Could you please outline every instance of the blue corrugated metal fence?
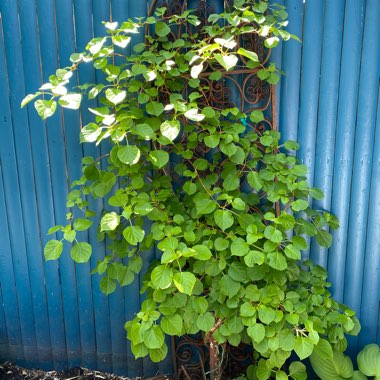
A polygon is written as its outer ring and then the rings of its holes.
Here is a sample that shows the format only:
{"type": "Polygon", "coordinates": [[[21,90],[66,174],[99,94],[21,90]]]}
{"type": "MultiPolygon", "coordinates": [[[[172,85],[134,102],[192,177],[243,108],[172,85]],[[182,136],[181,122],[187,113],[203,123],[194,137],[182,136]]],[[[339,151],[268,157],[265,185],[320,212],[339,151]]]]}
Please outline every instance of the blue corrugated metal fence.
{"type": "MultiPolygon", "coordinates": [[[[101,155],[106,147],[79,146],[79,125],[90,120],[87,112],[60,112],[44,123],[32,109],[20,109],[20,102],[27,93],[34,92],[58,66],[65,66],[71,53],[76,50],[81,51],[88,40],[103,33],[102,20],[124,20],[130,17],[146,15],[149,5],[146,0],[0,0],[0,360],[12,360],[27,366],[61,369],[81,365],[133,376],[171,372],[171,358],[157,365],[145,360],[134,360],[126,341],[123,325],[138,309],[140,303],[139,282],[106,297],[99,292],[99,277],[90,275],[91,268],[105,253],[104,245],[97,242],[95,230],[84,236],[95,248],[89,265],[74,265],[66,251],[59,262],[43,262],[42,248],[47,239],[46,232],[51,225],[64,223],[66,213],[65,202],[69,182],[81,176],[80,158],[84,155],[101,155]]],[[[350,340],[352,353],[368,342],[380,341],[379,329],[380,271],[380,109],[379,84],[380,62],[380,0],[276,0],[287,6],[289,14],[289,31],[299,36],[304,43],[294,41],[283,43],[273,52],[272,58],[286,74],[277,89],[277,111],[278,123],[284,139],[297,139],[302,146],[298,158],[310,168],[310,183],[325,190],[326,198],[315,203],[316,207],[333,211],[341,220],[341,228],[335,233],[333,246],[328,250],[319,248],[312,240],[309,255],[318,263],[328,267],[335,297],[354,307],[362,321],[363,331],[359,337],[350,340]]],[[[80,82],[93,82],[102,78],[89,67],[82,67],[79,72],[80,82]]],[[[208,0],[218,10],[223,9],[223,0],[208,0]]],[[[95,200],[91,206],[99,211],[103,208],[102,200],[95,200]]],[[[151,260],[156,255],[153,250],[146,255],[151,260]]]]}

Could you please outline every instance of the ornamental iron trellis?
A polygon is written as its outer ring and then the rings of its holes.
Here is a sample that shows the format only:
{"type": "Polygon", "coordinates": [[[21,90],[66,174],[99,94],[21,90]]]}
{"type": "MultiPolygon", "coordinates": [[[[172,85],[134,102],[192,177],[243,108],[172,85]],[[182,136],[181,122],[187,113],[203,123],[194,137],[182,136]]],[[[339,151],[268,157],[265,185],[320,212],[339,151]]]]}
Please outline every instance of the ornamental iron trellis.
{"type": "MultiPolygon", "coordinates": [[[[235,69],[227,72],[220,66],[205,67],[199,78],[208,89],[200,103],[221,110],[227,108],[238,107],[242,113],[248,114],[253,110],[262,110],[265,116],[264,120],[255,126],[257,132],[262,133],[266,130],[277,130],[275,113],[276,103],[274,87],[257,77],[258,68],[239,68],[238,64],[235,69]],[[221,79],[217,81],[208,78],[216,70],[221,71],[222,75],[221,79]]],[[[252,361],[252,348],[243,344],[236,348],[227,344],[220,346],[220,353],[209,350],[204,339],[200,334],[195,336],[185,336],[173,339],[173,356],[174,378],[180,380],[187,380],[206,379],[206,375],[210,374],[210,378],[214,377],[213,372],[223,372],[223,379],[233,378],[243,373],[252,361]],[[213,355],[219,356],[222,369],[214,367],[213,355]]],[[[201,23],[197,29],[185,30],[179,28],[177,32],[171,35],[173,41],[180,38],[184,32],[189,33],[198,32],[198,28],[207,25],[209,15],[218,12],[213,1],[212,5],[206,0],[154,0],[149,10],[148,15],[153,14],[156,8],[167,7],[166,15],[178,14],[188,9],[193,9],[201,23]]],[[[269,62],[270,50],[264,48],[263,41],[255,34],[246,33],[238,42],[237,48],[241,47],[253,51],[258,55],[260,62],[264,65],[269,62]]],[[[224,10],[229,11],[233,0],[225,0],[223,6],[224,10]]],[[[207,154],[210,148],[203,146],[204,151],[199,153],[207,154]]],[[[191,93],[191,88],[184,88],[187,96],[191,93]]],[[[245,58],[241,57],[245,65],[245,58]]]]}

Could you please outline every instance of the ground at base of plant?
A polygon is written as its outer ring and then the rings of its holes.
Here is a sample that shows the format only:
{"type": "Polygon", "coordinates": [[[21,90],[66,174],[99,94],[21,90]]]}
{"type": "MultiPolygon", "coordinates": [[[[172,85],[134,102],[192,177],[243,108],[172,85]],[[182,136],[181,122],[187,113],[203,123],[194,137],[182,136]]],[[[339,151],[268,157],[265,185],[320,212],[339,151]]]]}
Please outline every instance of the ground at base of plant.
{"type": "Polygon", "coordinates": [[[64,371],[56,372],[58,371],[44,371],[36,369],[29,369],[18,366],[10,362],[6,362],[0,365],[0,380],[54,380],[171,380],[171,377],[163,375],[146,378],[139,377],[135,378],[126,377],[93,370],[81,367],[77,367],[64,371]]]}

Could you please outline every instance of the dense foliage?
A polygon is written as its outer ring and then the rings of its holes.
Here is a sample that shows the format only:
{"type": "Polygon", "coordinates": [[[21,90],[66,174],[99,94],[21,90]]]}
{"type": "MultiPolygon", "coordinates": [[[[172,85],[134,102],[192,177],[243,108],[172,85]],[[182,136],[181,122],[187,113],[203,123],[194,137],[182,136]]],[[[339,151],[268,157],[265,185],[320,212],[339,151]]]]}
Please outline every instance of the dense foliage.
{"type": "Polygon", "coordinates": [[[264,66],[256,53],[239,46],[242,34],[257,34],[268,48],[275,47],[280,39],[288,40],[292,36],[284,30],[287,14],[283,7],[262,1],[235,0],[233,7],[224,13],[210,15],[208,25],[195,29],[201,23],[191,11],[168,17],[162,7],[154,16],[139,20],[105,24],[108,35],[89,41],[85,52],[71,55],[72,66],[58,70],[38,92],[25,98],[23,105],[40,95],[34,106],[43,119],[51,116],[59,105],[66,108],[79,109],[82,96],[97,100],[101,106],[89,109],[95,120],[81,129],[81,142],[98,144],[107,138],[112,144],[107,165],[102,167],[99,158],[87,157],[83,158],[83,177],[74,182],[66,205],[76,211],[69,212],[67,225],[54,226],[49,233],[62,233],[62,239],[48,241],[44,252],[47,260],[58,259],[62,252],[64,240],[73,244],[70,257],[78,263],[87,262],[91,255],[91,246],[86,242],[77,242],[76,233],[91,228],[94,212],[88,209],[88,198],[104,198],[109,206],[102,216],[98,228],[100,241],[108,237],[108,253],[94,269],[101,277],[101,290],[107,294],[133,282],[143,265],[145,252],[156,244],[162,255],[145,275],[143,288],[146,298],[134,319],[125,324],[135,357],[149,356],[154,361],[161,361],[167,354],[165,334],[178,336],[203,332],[206,343],[238,345],[242,342],[254,346],[254,364],[249,371],[250,378],[266,379],[271,377],[305,379],[305,365],[294,361],[288,368],[285,363],[294,351],[301,360],[310,356],[321,338],[327,339],[336,350],[343,351],[346,346],[345,333],[358,333],[358,324],[353,311],[333,300],[328,291],[327,272],[307,261],[300,265],[301,251],[308,248],[308,237],[315,237],[320,245],[329,246],[332,240],[327,228],[338,228],[338,220],[328,212],[311,209],[309,199],[323,197],[322,191],[308,186],[306,166],[298,164],[294,154],[299,145],[291,140],[280,145],[280,134],[275,131],[260,132],[255,128],[265,117],[261,110],[252,110],[247,114],[236,108],[220,109],[208,100],[209,82],[222,81],[225,72],[245,68],[255,70],[261,80],[274,84],[279,78],[274,63],[264,66]],[[105,83],[81,84],[78,92],[68,92],[72,75],[81,63],[91,65],[105,74],[105,83]],[[144,32],[144,28],[149,31],[145,42],[134,47],[135,54],[128,56],[122,51],[131,42],[131,34],[144,32]]]}

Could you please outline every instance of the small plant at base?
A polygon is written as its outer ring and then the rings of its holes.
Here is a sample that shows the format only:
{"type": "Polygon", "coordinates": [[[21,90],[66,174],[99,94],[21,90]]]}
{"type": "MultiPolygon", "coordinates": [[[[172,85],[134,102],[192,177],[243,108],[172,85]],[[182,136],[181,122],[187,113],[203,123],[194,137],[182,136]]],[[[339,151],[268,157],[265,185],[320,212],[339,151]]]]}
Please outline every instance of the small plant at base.
{"type": "Polygon", "coordinates": [[[274,84],[279,78],[275,65],[264,66],[255,52],[239,47],[239,36],[248,33],[258,34],[267,48],[275,47],[281,37],[286,40],[293,37],[284,30],[286,13],[283,7],[266,2],[236,0],[230,11],[209,17],[209,24],[192,34],[186,32],[200,23],[191,10],[175,16],[165,16],[165,8],[157,9],[156,16],[135,22],[130,20],[119,26],[115,23],[105,23],[109,36],[91,39],[85,52],[71,55],[72,66],[58,70],[38,92],[25,98],[23,105],[43,94],[34,104],[39,115],[45,119],[55,112],[58,104],[65,108],[79,109],[82,96],[98,100],[101,106],[89,109],[95,120],[81,129],[81,142],[98,144],[107,138],[112,144],[107,165],[102,168],[99,159],[88,157],[83,158],[83,177],[74,182],[66,204],[83,212],[83,217],[74,217],[74,211],[68,214],[68,224],[55,226],[48,233],[63,233],[62,240],[51,239],[46,245],[44,253],[47,260],[58,259],[63,251],[63,240],[74,243],[70,255],[77,263],[88,262],[92,251],[89,243],[76,241],[76,233],[90,228],[94,212],[88,209],[87,197],[102,198],[111,195],[107,201],[110,207],[102,216],[98,227],[100,240],[109,238],[108,253],[92,271],[102,276],[100,287],[105,294],[111,294],[117,287],[131,284],[142,268],[145,251],[155,244],[162,253],[161,259],[153,263],[144,278],[143,288],[146,298],[135,318],[125,325],[134,355],[160,361],[167,355],[166,335],[202,334],[215,355],[213,378],[220,378],[217,347],[247,343],[254,347],[254,364],[248,371],[249,378],[305,379],[305,366],[300,362],[286,363],[293,351],[302,360],[310,356],[321,338],[327,338],[336,350],[345,350],[346,344],[345,333],[358,333],[358,323],[353,311],[333,300],[328,291],[327,272],[307,261],[300,265],[301,251],[309,247],[304,236],[315,236],[320,245],[327,247],[332,243],[327,227],[338,228],[338,220],[327,212],[311,209],[308,197],[320,199],[323,195],[319,189],[310,188],[306,180],[307,170],[292,154],[299,146],[291,140],[280,145],[280,134],[275,131],[259,131],[254,127],[264,119],[263,111],[255,109],[246,114],[236,107],[221,109],[210,103],[206,95],[210,88],[203,78],[215,83],[234,68],[255,70],[261,80],[274,84]],[[66,91],[72,74],[83,63],[90,63],[106,75],[106,83],[81,84],[79,93],[66,91]],[[121,52],[131,41],[131,34],[154,24],[154,34],[145,36],[147,42],[135,46],[136,55],[126,56],[121,52]],[[115,56],[124,61],[118,65],[114,63],[115,56]]]}

